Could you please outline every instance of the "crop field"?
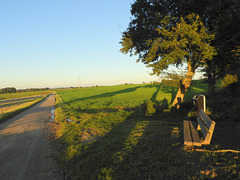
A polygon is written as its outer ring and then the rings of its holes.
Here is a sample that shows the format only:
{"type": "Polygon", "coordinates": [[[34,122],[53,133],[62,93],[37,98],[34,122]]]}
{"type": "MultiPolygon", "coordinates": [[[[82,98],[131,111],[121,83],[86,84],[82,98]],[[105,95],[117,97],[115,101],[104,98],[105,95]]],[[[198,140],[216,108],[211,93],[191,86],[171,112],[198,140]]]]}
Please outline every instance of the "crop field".
{"type": "Polygon", "coordinates": [[[25,93],[14,93],[4,94],[0,94],[0,122],[5,120],[11,117],[20,112],[21,112],[27,108],[40,101],[48,94],[51,92],[27,92],[25,93]]]}
{"type": "MultiPolygon", "coordinates": [[[[66,178],[79,179],[175,179],[222,178],[229,178],[233,179],[240,178],[240,158],[238,154],[230,153],[200,152],[195,152],[190,149],[186,150],[183,145],[183,135],[182,122],[187,117],[188,111],[184,109],[178,112],[170,111],[172,101],[176,93],[177,89],[163,86],[158,84],[144,84],[140,85],[127,85],[106,87],[84,88],[64,90],[57,91],[56,114],[56,147],[59,152],[59,161],[65,171],[66,178]]],[[[206,93],[207,86],[197,81],[186,96],[186,101],[191,101],[192,95],[201,93],[202,94],[206,93]]],[[[220,148],[218,144],[219,137],[214,137],[211,144],[204,147],[210,150],[214,150],[220,148]]]]}
{"type": "Polygon", "coordinates": [[[0,94],[0,100],[9,99],[20,98],[34,96],[42,95],[46,95],[52,93],[49,91],[34,91],[32,92],[26,92],[16,93],[12,93],[0,94]]]}

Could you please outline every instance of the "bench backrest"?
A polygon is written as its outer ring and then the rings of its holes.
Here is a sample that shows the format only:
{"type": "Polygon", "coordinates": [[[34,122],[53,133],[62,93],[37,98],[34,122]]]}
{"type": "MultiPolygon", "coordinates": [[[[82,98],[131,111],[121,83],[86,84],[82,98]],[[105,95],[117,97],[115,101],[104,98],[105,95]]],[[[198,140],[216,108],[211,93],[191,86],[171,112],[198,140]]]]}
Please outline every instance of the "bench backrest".
{"type": "Polygon", "coordinates": [[[206,112],[206,99],[204,95],[198,94],[199,95],[194,95],[193,100],[193,102],[197,110],[198,113],[201,109],[205,112],[206,112]]]}
{"type": "Polygon", "coordinates": [[[199,116],[197,118],[198,123],[201,129],[203,135],[205,139],[203,143],[201,144],[209,144],[211,140],[212,136],[215,126],[215,122],[211,120],[205,112],[201,109],[199,111],[199,116]]]}

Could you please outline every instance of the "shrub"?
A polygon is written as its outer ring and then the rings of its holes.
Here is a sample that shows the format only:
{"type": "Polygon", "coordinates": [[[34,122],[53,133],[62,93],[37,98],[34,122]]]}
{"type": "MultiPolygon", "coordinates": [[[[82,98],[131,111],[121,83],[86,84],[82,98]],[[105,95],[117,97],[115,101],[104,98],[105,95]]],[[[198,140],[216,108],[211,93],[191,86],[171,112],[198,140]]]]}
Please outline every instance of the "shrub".
{"type": "Polygon", "coordinates": [[[238,77],[235,75],[227,74],[222,80],[220,86],[221,87],[223,88],[231,84],[238,82],[238,77]]]}
{"type": "Polygon", "coordinates": [[[169,109],[169,107],[168,100],[165,98],[159,102],[159,107],[160,111],[163,111],[165,109],[169,109]]]}
{"type": "Polygon", "coordinates": [[[150,100],[146,100],[145,103],[146,107],[146,111],[145,115],[148,116],[153,116],[151,115],[155,114],[156,110],[154,106],[155,106],[154,102],[153,102],[150,100]]]}

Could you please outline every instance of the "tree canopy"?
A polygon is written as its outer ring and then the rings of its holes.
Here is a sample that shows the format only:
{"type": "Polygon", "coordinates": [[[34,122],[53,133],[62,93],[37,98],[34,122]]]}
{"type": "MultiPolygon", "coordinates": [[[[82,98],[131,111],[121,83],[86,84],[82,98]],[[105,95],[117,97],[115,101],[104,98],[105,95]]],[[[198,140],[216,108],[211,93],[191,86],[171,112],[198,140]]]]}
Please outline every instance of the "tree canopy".
{"type": "Polygon", "coordinates": [[[159,37],[152,40],[148,40],[148,44],[150,47],[146,57],[143,59],[148,65],[148,67],[153,67],[153,74],[159,74],[162,70],[168,68],[169,64],[181,65],[184,63],[188,63],[188,68],[191,68],[193,72],[200,66],[204,65],[206,60],[211,60],[214,53],[214,48],[210,45],[210,41],[214,39],[214,35],[208,33],[206,28],[205,28],[198,15],[193,14],[189,14],[184,19],[183,17],[179,18],[167,16],[161,20],[159,27],[155,29],[159,33],[159,37]],[[172,22],[173,20],[177,23],[172,22]]]}
{"type": "Polygon", "coordinates": [[[173,64],[177,66],[187,63],[188,67],[187,75],[182,84],[183,89],[179,89],[179,91],[173,103],[174,105],[178,102],[180,97],[180,102],[183,101],[184,95],[191,84],[192,78],[194,74],[196,69],[200,66],[205,65],[207,60],[211,60],[215,53],[215,49],[209,43],[214,39],[214,35],[209,32],[208,31],[197,14],[192,13],[186,16],[176,17],[169,15],[167,15],[160,20],[157,25],[155,22],[155,28],[152,33],[155,36],[144,36],[145,42],[141,40],[139,41],[143,44],[139,44],[138,39],[135,39],[135,33],[129,29],[129,32],[125,32],[123,35],[121,52],[126,53],[130,52],[138,55],[140,60],[153,70],[152,74],[156,74],[159,75],[163,70],[168,68],[168,66],[173,64]]]}
{"type": "MultiPolygon", "coordinates": [[[[239,63],[236,63],[236,57],[239,62],[239,57],[235,56],[240,46],[240,0],[227,0],[229,1],[215,0],[210,1],[206,0],[199,1],[185,0],[174,1],[172,0],[136,0],[131,7],[131,13],[133,17],[127,29],[122,36],[122,48],[120,52],[133,54],[138,56],[137,62],[142,62],[153,68],[153,74],[158,74],[170,64],[180,65],[184,62],[189,62],[188,59],[191,55],[191,60],[192,70],[195,71],[197,67],[204,65],[209,79],[223,76],[230,71],[238,72],[235,65],[239,67],[239,63]],[[194,33],[194,25],[198,25],[197,29],[194,33]],[[185,34],[183,38],[180,32],[184,32],[185,34]],[[212,34],[215,34],[215,38],[213,38],[212,34]],[[193,49],[184,48],[185,46],[193,49]],[[186,33],[188,31],[192,33],[186,33]],[[213,50],[213,46],[216,51],[213,50]]],[[[216,81],[208,81],[214,84],[216,81]]],[[[190,67],[188,63],[188,68],[190,67]]]]}

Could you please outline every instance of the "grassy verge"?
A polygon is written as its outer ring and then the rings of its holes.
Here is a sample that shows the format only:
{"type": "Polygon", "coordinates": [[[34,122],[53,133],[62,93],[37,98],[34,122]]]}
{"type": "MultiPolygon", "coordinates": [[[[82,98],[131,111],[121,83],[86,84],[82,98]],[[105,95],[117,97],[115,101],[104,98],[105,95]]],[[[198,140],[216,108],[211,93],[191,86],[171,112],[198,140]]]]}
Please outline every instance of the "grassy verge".
{"type": "MultiPolygon", "coordinates": [[[[240,178],[240,155],[232,153],[196,152],[190,149],[186,151],[183,145],[183,135],[182,122],[186,118],[188,111],[174,112],[167,110],[176,90],[172,88],[166,87],[159,85],[130,85],[123,86],[92,88],[58,91],[57,98],[56,120],[59,124],[59,128],[56,132],[56,136],[59,150],[59,161],[65,171],[66,178],[75,179],[202,179],[206,178],[235,179],[240,178]],[[73,122],[68,122],[66,118],[70,118],[73,122]]],[[[202,147],[211,150],[215,150],[228,147],[227,143],[220,145],[222,141],[222,136],[214,132],[212,145],[202,147]]],[[[206,89],[205,85],[198,83],[190,92],[194,94],[203,93],[206,89]]],[[[240,149],[239,145],[235,145],[236,150],[240,149]]],[[[193,95],[189,95],[190,102],[193,95]]],[[[217,121],[216,132],[219,126],[217,121]]]]}
{"type": "Polygon", "coordinates": [[[18,114],[33,106],[47,97],[47,95],[45,95],[31,101],[26,101],[28,102],[23,101],[21,104],[21,102],[16,105],[15,105],[8,107],[8,108],[5,112],[0,115],[0,122],[2,122],[12,117],[13,117],[18,114]]]}

